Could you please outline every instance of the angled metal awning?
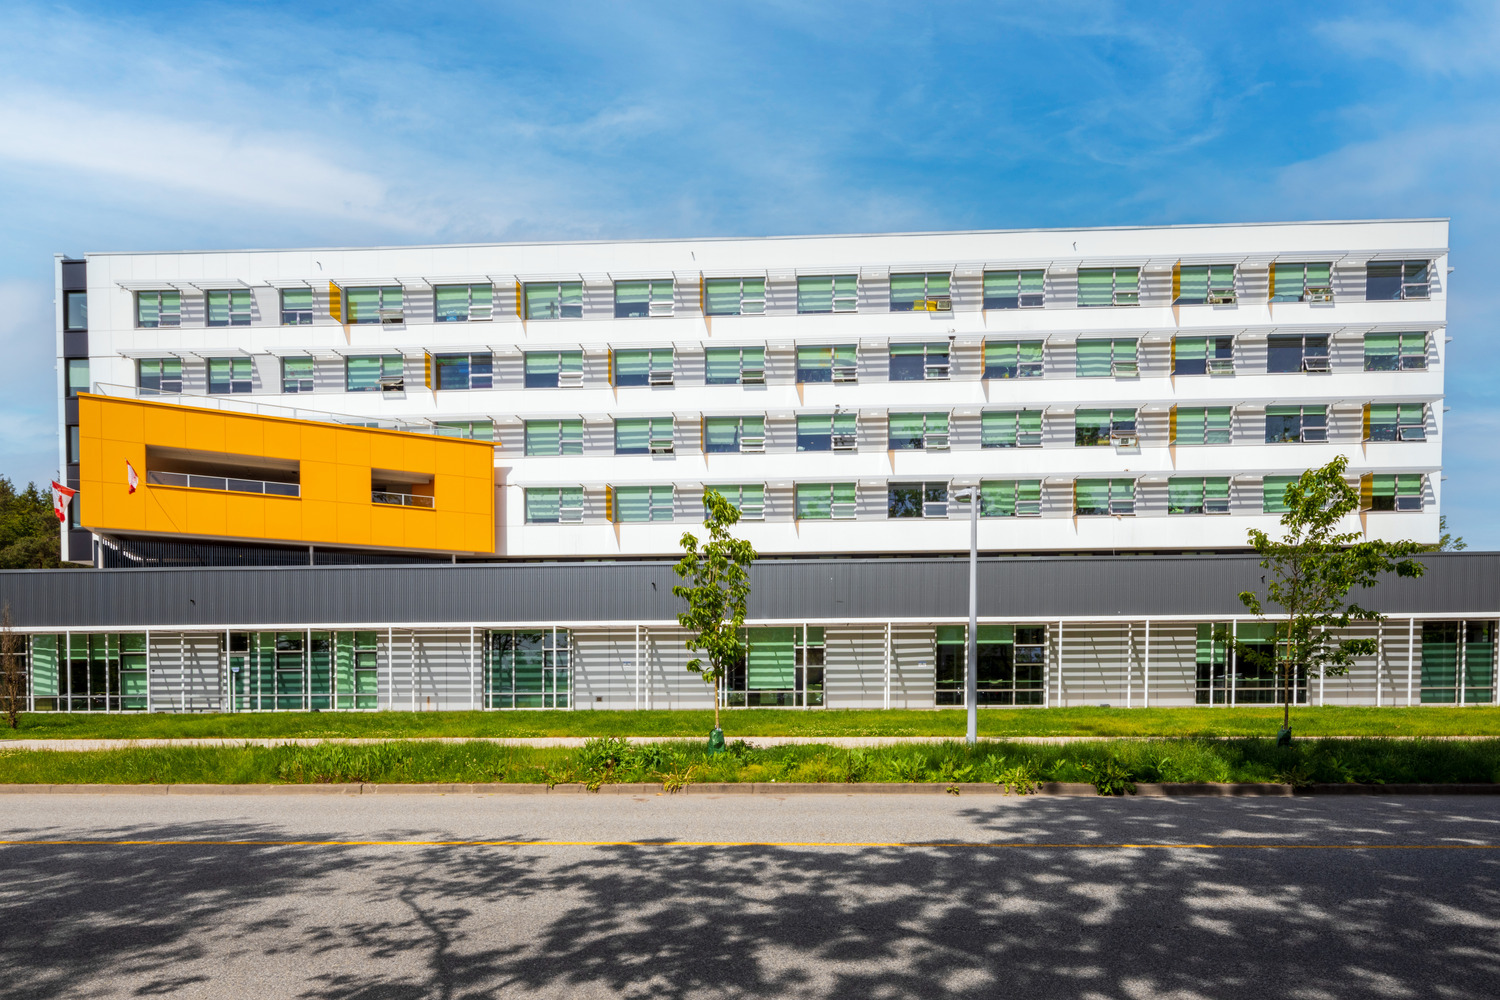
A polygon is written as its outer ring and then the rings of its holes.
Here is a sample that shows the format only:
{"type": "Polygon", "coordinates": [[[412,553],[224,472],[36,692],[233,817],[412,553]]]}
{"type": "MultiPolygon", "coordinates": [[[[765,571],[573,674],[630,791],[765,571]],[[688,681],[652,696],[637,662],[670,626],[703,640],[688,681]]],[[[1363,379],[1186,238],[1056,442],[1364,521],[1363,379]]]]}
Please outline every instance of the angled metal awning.
{"type": "Polygon", "coordinates": [[[249,284],[242,280],[231,278],[212,279],[206,278],[200,278],[182,283],[202,291],[249,289],[249,284]]]}
{"type": "Polygon", "coordinates": [[[312,287],[322,284],[323,279],[273,277],[265,279],[264,284],[273,288],[286,289],[312,287]]]}
{"type": "Polygon", "coordinates": [[[196,286],[182,279],[172,279],[159,278],[155,279],[124,279],[116,281],[116,285],[128,291],[155,291],[172,290],[191,293],[199,290],[196,286]]]}

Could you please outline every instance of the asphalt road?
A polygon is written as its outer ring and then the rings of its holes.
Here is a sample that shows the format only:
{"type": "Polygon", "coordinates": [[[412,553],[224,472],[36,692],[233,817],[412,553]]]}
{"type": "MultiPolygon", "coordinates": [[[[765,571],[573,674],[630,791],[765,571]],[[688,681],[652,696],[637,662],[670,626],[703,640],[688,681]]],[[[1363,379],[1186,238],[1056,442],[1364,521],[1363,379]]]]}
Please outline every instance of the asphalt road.
{"type": "Polygon", "coordinates": [[[939,997],[1228,998],[1495,997],[1500,994],[1500,801],[1493,797],[1118,799],[838,795],[784,796],[3,796],[0,835],[48,843],[0,846],[0,997],[13,998],[166,996],[386,1000],[494,997],[939,997]],[[407,843],[337,845],[335,839],[407,843]]]}

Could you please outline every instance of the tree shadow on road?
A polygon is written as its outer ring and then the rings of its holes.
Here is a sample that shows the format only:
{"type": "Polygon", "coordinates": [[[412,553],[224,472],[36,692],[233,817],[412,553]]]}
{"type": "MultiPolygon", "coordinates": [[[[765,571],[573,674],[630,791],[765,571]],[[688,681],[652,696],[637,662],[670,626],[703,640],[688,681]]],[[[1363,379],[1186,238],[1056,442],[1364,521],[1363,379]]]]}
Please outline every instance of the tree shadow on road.
{"type": "MultiPolygon", "coordinates": [[[[260,996],[379,999],[527,996],[927,998],[952,996],[1227,997],[1494,996],[1500,965],[1500,851],[1004,847],[850,848],[690,847],[46,847],[0,850],[0,963],[7,969],[6,996],[46,998],[82,995],[233,995],[230,983],[252,985],[260,996]]],[[[1336,832],[1343,842],[1411,842],[1411,829],[1436,830],[1450,841],[1500,841],[1493,817],[1442,803],[1372,802],[1336,814],[1304,800],[1221,804],[1211,816],[1192,803],[1047,799],[964,808],[975,841],[1071,843],[1190,841],[1316,843],[1336,832]]],[[[265,839],[283,835],[268,825],[207,820],[116,832],[160,839],[265,839]]]]}

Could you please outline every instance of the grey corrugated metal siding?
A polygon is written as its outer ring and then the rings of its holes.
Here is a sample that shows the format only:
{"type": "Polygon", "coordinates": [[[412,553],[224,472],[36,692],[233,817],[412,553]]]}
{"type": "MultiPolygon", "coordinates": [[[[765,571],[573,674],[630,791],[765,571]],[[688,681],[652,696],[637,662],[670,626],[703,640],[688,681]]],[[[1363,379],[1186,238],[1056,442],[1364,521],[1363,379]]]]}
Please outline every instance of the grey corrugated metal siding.
{"type": "MultiPolygon", "coordinates": [[[[0,600],[9,603],[17,627],[114,627],[369,623],[669,621],[681,610],[670,562],[481,564],[424,566],[196,568],[28,571],[0,571],[0,600]]],[[[1237,592],[1259,588],[1262,572],[1253,556],[990,557],[980,561],[980,614],[985,617],[1243,615],[1237,592]]],[[[828,620],[961,618],[967,614],[967,561],[953,558],[763,560],[753,568],[752,619],[828,620]]],[[[1420,581],[1391,578],[1354,597],[1377,611],[1418,615],[1500,614],[1500,553],[1446,553],[1423,556],[1428,572],[1420,581]]]]}

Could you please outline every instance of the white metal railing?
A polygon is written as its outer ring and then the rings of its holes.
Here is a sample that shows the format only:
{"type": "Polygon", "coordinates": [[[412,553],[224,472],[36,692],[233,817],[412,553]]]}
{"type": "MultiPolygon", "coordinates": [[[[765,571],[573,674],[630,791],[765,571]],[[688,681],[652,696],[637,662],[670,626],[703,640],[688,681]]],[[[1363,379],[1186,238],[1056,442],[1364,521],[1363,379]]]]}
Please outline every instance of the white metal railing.
{"type": "Polygon", "coordinates": [[[376,504],[429,509],[434,508],[434,498],[430,496],[377,490],[372,490],[372,503],[376,504]]]}
{"type": "Polygon", "coordinates": [[[148,470],[146,476],[147,484],[219,491],[292,497],[300,497],[300,484],[294,483],[255,480],[236,477],[203,475],[194,473],[179,473],[148,470]]]}
{"type": "Polygon", "coordinates": [[[565,387],[569,388],[582,387],[584,383],[583,373],[580,369],[576,371],[559,371],[557,385],[561,388],[565,387]]]}

